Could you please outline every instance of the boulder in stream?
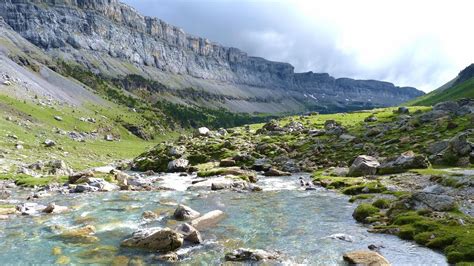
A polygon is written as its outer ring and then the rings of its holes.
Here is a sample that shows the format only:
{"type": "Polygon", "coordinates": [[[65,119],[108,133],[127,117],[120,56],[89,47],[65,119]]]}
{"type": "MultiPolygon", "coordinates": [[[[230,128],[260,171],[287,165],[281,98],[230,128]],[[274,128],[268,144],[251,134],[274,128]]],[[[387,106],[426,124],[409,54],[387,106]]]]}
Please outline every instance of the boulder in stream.
{"type": "Polygon", "coordinates": [[[200,232],[192,226],[187,223],[186,223],[179,225],[176,229],[176,231],[184,236],[184,240],[188,241],[194,244],[198,244],[202,243],[202,238],[200,232]]]}
{"type": "Polygon", "coordinates": [[[185,205],[181,205],[180,203],[176,209],[173,215],[173,217],[177,220],[183,221],[184,220],[189,220],[194,219],[200,216],[200,213],[185,205]]]}
{"type": "Polygon", "coordinates": [[[390,266],[390,263],[383,256],[378,253],[373,251],[368,251],[363,250],[359,251],[355,251],[346,253],[343,255],[343,259],[350,264],[361,265],[382,266],[390,266]]]}
{"type": "Polygon", "coordinates": [[[258,249],[252,249],[240,248],[238,249],[233,251],[225,255],[225,260],[228,261],[259,261],[278,260],[280,256],[278,253],[274,252],[269,252],[264,250],[258,249]]]}
{"type": "Polygon", "coordinates": [[[221,221],[221,220],[225,218],[225,213],[219,210],[215,210],[202,215],[202,216],[191,221],[191,225],[197,229],[202,230],[214,225],[221,221]]]}
{"type": "Polygon", "coordinates": [[[148,249],[156,251],[160,251],[164,252],[177,250],[179,248],[183,245],[183,235],[171,229],[167,228],[162,229],[160,228],[153,228],[149,229],[145,229],[139,230],[133,233],[131,238],[126,239],[120,244],[125,247],[132,247],[148,249]]]}

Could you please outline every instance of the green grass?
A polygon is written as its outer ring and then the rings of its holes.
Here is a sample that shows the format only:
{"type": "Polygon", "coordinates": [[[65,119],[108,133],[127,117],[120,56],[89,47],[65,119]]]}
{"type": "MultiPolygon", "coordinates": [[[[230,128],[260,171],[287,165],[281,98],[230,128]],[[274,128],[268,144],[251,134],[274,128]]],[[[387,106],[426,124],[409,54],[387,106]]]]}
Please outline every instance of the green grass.
{"type": "Polygon", "coordinates": [[[0,148],[9,152],[9,159],[30,163],[40,160],[53,159],[60,159],[65,161],[76,170],[103,165],[119,159],[133,158],[160,142],[178,137],[179,132],[169,132],[164,135],[156,135],[154,141],[147,142],[131,134],[117,120],[124,121],[134,124],[141,124],[143,120],[140,116],[114,104],[108,107],[87,106],[75,108],[60,106],[51,107],[37,105],[31,102],[17,100],[4,95],[0,95],[0,107],[5,115],[0,120],[0,148]],[[98,131],[97,139],[86,140],[86,142],[77,142],[67,136],[56,133],[55,127],[65,131],[88,132],[98,131]],[[120,135],[120,141],[109,142],[102,139],[105,134],[120,135]],[[51,139],[57,142],[57,146],[48,148],[43,145],[45,139],[51,139]],[[81,117],[91,117],[96,119],[96,123],[83,122],[78,119],[81,117]],[[23,142],[24,150],[15,150],[14,145],[18,142],[23,142]],[[63,120],[58,122],[53,116],[61,116],[63,120]],[[17,135],[18,140],[11,139],[8,135],[17,135]],[[13,117],[13,121],[6,121],[5,116],[13,117]]]}
{"type": "Polygon", "coordinates": [[[462,98],[474,98],[474,78],[473,78],[444,90],[436,90],[412,101],[408,102],[409,105],[423,105],[428,106],[433,105],[440,102],[446,101],[450,101],[462,98]]]}
{"type": "Polygon", "coordinates": [[[37,177],[33,177],[28,175],[22,174],[3,174],[5,175],[0,175],[0,180],[13,180],[17,186],[28,187],[43,186],[52,183],[58,183],[62,184],[66,182],[69,178],[66,176],[53,176],[37,177]]]}

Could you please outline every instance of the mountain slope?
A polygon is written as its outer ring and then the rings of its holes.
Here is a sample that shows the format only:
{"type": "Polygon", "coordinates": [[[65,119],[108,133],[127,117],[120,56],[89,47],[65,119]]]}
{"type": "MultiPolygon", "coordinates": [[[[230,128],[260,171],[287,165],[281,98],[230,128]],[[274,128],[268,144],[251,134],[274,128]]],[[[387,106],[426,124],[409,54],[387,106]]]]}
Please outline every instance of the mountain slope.
{"type": "Polygon", "coordinates": [[[460,72],[456,78],[449,82],[445,85],[429,93],[414,100],[409,102],[409,104],[414,105],[433,105],[440,102],[447,101],[455,100],[463,98],[474,98],[474,64],[472,64],[460,72]]]}
{"type": "Polygon", "coordinates": [[[413,88],[399,88],[390,83],[371,80],[335,79],[327,74],[303,73],[295,73],[291,64],[269,61],[262,58],[249,56],[236,48],[223,47],[206,39],[189,35],[182,30],[158,19],[142,16],[134,9],[116,0],[81,0],[67,1],[29,0],[24,1],[7,0],[0,2],[0,15],[11,28],[52,57],[71,63],[78,63],[94,73],[99,73],[110,78],[125,78],[132,73],[163,84],[161,92],[151,91],[151,97],[185,105],[223,108],[235,112],[281,113],[314,110],[325,112],[395,105],[424,94],[413,88]]]}

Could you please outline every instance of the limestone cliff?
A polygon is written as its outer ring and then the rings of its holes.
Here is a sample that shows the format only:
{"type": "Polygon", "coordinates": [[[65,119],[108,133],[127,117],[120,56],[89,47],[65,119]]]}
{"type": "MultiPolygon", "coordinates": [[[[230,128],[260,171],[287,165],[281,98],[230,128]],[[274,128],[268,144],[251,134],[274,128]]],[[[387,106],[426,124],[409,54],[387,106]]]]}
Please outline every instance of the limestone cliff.
{"type": "Polygon", "coordinates": [[[386,82],[331,78],[328,74],[302,73],[294,73],[294,67],[286,63],[275,62],[256,57],[249,56],[239,49],[222,46],[207,39],[186,34],[183,30],[158,19],[140,15],[135,9],[116,0],[5,0],[0,3],[0,15],[10,27],[31,42],[52,56],[81,63],[93,71],[112,76],[121,76],[129,74],[138,74],[158,81],[174,90],[194,88],[222,96],[225,102],[212,104],[235,111],[283,112],[327,108],[331,106],[354,108],[395,105],[423,94],[414,88],[400,88],[386,82]]]}

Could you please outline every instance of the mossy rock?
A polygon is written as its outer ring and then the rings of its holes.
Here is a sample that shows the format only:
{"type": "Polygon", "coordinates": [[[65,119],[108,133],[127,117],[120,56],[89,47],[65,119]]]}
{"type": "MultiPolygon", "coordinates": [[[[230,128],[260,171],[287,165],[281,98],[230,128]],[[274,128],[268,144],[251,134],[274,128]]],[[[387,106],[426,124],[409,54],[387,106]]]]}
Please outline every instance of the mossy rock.
{"type": "Polygon", "coordinates": [[[342,190],[342,193],[348,195],[356,195],[366,193],[380,193],[385,191],[386,189],[387,188],[380,183],[378,182],[370,182],[364,184],[356,185],[348,187],[342,190]]]}
{"type": "Polygon", "coordinates": [[[372,203],[373,206],[378,208],[381,209],[386,209],[390,207],[390,205],[391,201],[387,199],[379,198],[381,199],[378,199],[372,203]]]}
{"type": "Polygon", "coordinates": [[[352,215],[355,220],[361,222],[366,222],[366,219],[370,216],[372,216],[378,213],[379,213],[379,209],[375,207],[370,204],[366,203],[362,203],[355,209],[352,215]]]}

